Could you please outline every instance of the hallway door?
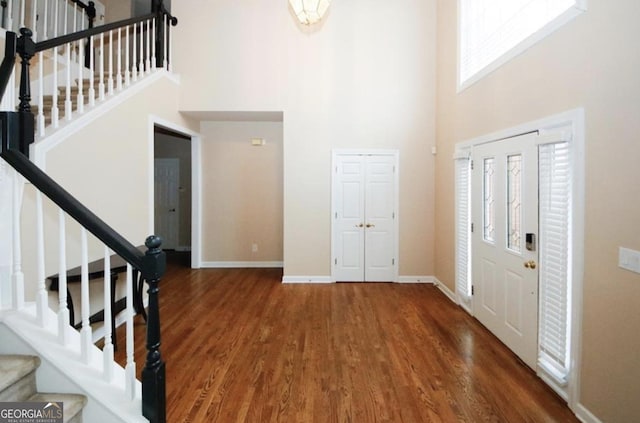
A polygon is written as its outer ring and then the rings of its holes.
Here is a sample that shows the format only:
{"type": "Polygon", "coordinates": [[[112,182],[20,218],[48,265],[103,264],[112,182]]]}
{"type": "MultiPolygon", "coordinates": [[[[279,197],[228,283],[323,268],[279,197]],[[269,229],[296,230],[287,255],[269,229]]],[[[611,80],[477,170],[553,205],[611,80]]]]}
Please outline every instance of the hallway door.
{"type": "Polygon", "coordinates": [[[178,245],[179,217],[179,198],[180,172],[179,159],[175,158],[154,159],[155,191],[155,203],[154,207],[155,225],[155,233],[163,239],[162,246],[163,249],[175,249],[178,245]]]}

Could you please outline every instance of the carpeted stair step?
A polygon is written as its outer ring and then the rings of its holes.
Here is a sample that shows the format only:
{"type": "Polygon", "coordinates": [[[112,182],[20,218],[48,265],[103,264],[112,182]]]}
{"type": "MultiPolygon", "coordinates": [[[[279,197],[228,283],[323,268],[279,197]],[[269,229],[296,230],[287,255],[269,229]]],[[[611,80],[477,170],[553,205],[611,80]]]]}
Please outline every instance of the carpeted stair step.
{"type": "Polygon", "coordinates": [[[0,402],[13,401],[23,401],[33,396],[36,392],[36,385],[35,372],[40,364],[40,359],[36,356],[14,355],[2,355],[0,358],[0,402]]]}
{"type": "Polygon", "coordinates": [[[0,355],[0,402],[44,402],[48,403],[63,402],[63,423],[82,423],[82,411],[87,402],[85,395],[69,394],[45,393],[38,393],[36,383],[36,371],[41,362],[39,357],[35,356],[19,355],[0,355]]]}

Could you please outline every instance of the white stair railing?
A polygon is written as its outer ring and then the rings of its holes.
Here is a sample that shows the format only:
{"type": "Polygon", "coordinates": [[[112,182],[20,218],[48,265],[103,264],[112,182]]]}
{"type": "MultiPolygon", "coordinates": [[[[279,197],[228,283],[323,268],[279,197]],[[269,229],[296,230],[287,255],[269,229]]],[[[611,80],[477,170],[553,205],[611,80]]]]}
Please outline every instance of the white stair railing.
{"type": "MultiPolygon", "coordinates": [[[[89,18],[77,1],[71,0],[8,0],[5,7],[0,6],[0,27],[8,31],[18,32],[21,27],[29,27],[33,30],[35,40],[41,41],[53,38],[53,26],[56,22],[59,27],[58,35],[65,35],[75,32],[81,28],[87,28],[89,24],[89,18]]],[[[93,0],[99,18],[103,18],[105,7],[102,2],[93,0]]],[[[89,0],[83,1],[82,5],[87,7],[89,0]]],[[[103,20],[99,19],[93,25],[101,24],[103,20]]]]}
{"type": "MultiPolygon", "coordinates": [[[[162,67],[157,67],[158,53],[154,40],[157,31],[156,20],[148,17],[132,20],[132,24],[114,27],[107,25],[86,31],[89,36],[80,38],[72,36],[60,39],[65,27],[70,26],[68,22],[73,16],[60,18],[56,4],[63,0],[53,0],[47,7],[54,23],[50,25],[49,32],[53,37],[41,44],[50,48],[38,49],[35,57],[38,77],[31,85],[32,96],[35,100],[34,114],[36,115],[36,139],[42,139],[97,105],[114,97],[133,84],[142,80],[160,69],[168,70],[171,62],[169,57],[171,49],[166,43],[170,38],[169,32],[171,27],[166,16],[159,20],[165,29],[162,34],[162,67]],[[62,44],[55,44],[58,39],[62,44]],[[69,37],[73,40],[65,42],[69,37]]],[[[45,23],[49,18],[47,14],[43,16],[45,23]]]]}

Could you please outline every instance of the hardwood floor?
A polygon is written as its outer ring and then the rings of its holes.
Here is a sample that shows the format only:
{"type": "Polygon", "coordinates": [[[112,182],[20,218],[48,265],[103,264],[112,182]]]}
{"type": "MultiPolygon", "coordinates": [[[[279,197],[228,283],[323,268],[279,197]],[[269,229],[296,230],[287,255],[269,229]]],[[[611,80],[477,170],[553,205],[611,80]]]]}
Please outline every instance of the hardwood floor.
{"type": "MultiPolygon", "coordinates": [[[[171,266],[161,285],[162,352],[167,368],[168,422],[408,422],[578,422],[564,403],[502,344],[473,318],[452,303],[435,286],[418,284],[377,284],[281,285],[281,269],[218,269],[196,270],[171,266]]],[[[140,373],[145,361],[144,325],[136,319],[136,362],[140,373]]],[[[118,361],[124,363],[124,326],[118,330],[119,344],[118,361]]]]}

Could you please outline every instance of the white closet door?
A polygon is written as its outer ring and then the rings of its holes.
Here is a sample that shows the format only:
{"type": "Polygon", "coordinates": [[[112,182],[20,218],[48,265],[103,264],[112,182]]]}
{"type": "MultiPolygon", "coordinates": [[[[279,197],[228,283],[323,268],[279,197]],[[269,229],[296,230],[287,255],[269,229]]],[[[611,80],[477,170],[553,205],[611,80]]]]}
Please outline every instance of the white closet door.
{"type": "Polygon", "coordinates": [[[334,249],[334,278],[338,281],[351,281],[390,282],[396,279],[396,179],[397,155],[346,154],[337,156],[334,162],[334,180],[333,187],[334,215],[333,243],[334,249]]]}

